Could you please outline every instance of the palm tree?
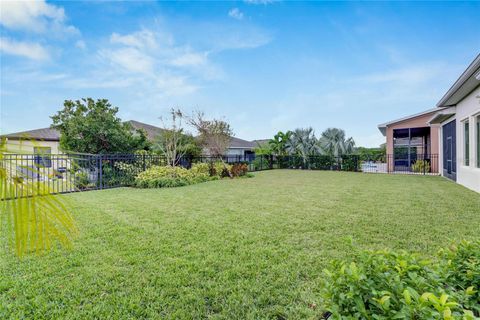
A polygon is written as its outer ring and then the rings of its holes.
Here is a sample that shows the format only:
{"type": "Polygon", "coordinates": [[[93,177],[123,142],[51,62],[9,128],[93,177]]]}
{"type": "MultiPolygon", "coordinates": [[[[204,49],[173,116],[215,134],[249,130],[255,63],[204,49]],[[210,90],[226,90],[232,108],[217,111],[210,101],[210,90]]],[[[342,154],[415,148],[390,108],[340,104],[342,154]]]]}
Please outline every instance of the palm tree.
{"type": "Polygon", "coordinates": [[[270,139],[268,143],[270,148],[273,152],[274,154],[279,155],[284,155],[286,152],[286,147],[287,143],[290,138],[291,134],[292,134],[290,130],[285,133],[284,133],[280,131],[272,138],[274,139],[270,139]]]}
{"type": "Polygon", "coordinates": [[[355,143],[352,137],[345,139],[345,131],[341,129],[335,128],[328,128],[323,132],[319,141],[319,146],[325,154],[331,155],[337,157],[354,152],[355,143]]]}
{"type": "Polygon", "coordinates": [[[301,156],[304,164],[304,168],[307,167],[307,161],[308,157],[318,154],[320,150],[319,149],[316,137],[315,136],[312,127],[304,129],[300,128],[293,131],[291,136],[286,145],[287,151],[291,154],[295,154],[301,156]]]}
{"type": "MultiPolygon", "coordinates": [[[[20,150],[8,150],[3,138],[0,142],[0,227],[2,232],[6,232],[14,244],[16,254],[20,256],[29,252],[39,252],[50,249],[56,241],[65,246],[70,246],[72,237],[77,231],[74,221],[63,197],[50,195],[50,185],[32,180],[18,175],[16,167],[13,163],[17,164],[19,160],[22,161],[22,155],[12,155],[20,150]]],[[[38,170],[32,166],[30,175],[35,175],[38,170]]]]}

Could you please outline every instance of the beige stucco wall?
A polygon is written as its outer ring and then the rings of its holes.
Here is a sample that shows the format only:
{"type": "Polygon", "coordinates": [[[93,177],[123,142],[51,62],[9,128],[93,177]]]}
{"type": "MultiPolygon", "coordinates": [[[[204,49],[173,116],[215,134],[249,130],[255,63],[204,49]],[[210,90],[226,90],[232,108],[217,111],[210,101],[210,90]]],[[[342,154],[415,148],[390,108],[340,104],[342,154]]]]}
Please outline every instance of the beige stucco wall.
{"type": "Polygon", "coordinates": [[[59,141],[51,141],[29,140],[17,140],[7,139],[7,150],[11,153],[34,153],[34,147],[51,147],[51,154],[59,154],[63,153],[59,149],[59,141]]]}
{"type": "Polygon", "coordinates": [[[480,192],[480,168],[477,167],[476,148],[476,117],[480,115],[480,87],[477,87],[476,89],[460,102],[456,105],[456,119],[457,161],[457,182],[475,191],[480,192]],[[464,145],[465,138],[464,135],[464,123],[467,119],[469,122],[469,165],[465,166],[464,145]]]}
{"type": "MultiPolygon", "coordinates": [[[[430,153],[435,156],[435,161],[432,162],[432,172],[437,173],[439,168],[438,164],[439,144],[439,126],[431,126],[427,123],[435,112],[434,110],[433,112],[403,121],[387,126],[386,131],[386,149],[387,155],[393,155],[393,129],[406,129],[411,128],[430,127],[430,144],[431,148],[430,153]]],[[[389,171],[393,171],[393,157],[389,157],[389,161],[388,165],[389,171]]]]}

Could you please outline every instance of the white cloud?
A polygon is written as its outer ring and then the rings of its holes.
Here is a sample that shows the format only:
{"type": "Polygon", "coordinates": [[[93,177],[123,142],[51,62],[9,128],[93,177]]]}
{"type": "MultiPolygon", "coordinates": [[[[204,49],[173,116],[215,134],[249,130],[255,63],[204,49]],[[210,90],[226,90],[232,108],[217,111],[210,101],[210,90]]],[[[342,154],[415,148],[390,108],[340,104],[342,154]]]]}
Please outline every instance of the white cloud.
{"type": "Polygon", "coordinates": [[[0,16],[0,24],[9,29],[27,31],[37,33],[44,33],[48,32],[54,34],[75,34],[79,33],[78,29],[70,25],[65,24],[66,16],[63,8],[54,5],[48,4],[43,0],[36,1],[0,1],[0,8],[2,12],[0,16]]]}
{"type": "Polygon", "coordinates": [[[244,16],[244,14],[237,8],[232,8],[228,13],[228,15],[232,18],[236,19],[237,20],[242,20],[244,16]]]}
{"type": "Polygon", "coordinates": [[[143,30],[129,34],[125,35],[121,35],[117,33],[113,33],[110,38],[110,42],[116,44],[121,44],[127,46],[134,47],[142,49],[143,48],[157,48],[157,41],[155,33],[149,30],[143,29],[143,30]]]}
{"type": "Polygon", "coordinates": [[[6,38],[7,37],[0,37],[0,51],[6,54],[20,56],[35,60],[47,60],[50,56],[48,50],[41,45],[37,43],[29,42],[21,42],[6,38]]]}
{"type": "Polygon", "coordinates": [[[80,49],[82,50],[86,49],[86,44],[83,40],[79,40],[75,42],[75,46],[80,49]]]}
{"type": "Polygon", "coordinates": [[[135,48],[128,47],[112,50],[101,50],[99,53],[103,58],[116,66],[119,66],[125,70],[130,72],[147,74],[153,72],[154,63],[153,59],[149,56],[143,53],[139,50],[135,48]]]}
{"type": "Polygon", "coordinates": [[[178,56],[171,60],[172,65],[180,67],[197,66],[205,65],[207,62],[207,54],[205,53],[185,53],[185,54],[178,56]]]}

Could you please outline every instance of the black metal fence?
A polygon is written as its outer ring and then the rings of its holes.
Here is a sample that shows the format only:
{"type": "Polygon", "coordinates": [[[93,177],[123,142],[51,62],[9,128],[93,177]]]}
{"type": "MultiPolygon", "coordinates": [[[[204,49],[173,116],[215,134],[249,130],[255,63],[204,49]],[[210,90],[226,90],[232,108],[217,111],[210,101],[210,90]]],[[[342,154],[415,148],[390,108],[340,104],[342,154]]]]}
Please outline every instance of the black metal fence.
{"type": "MultiPolygon", "coordinates": [[[[102,155],[80,154],[5,154],[0,162],[0,166],[7,174],[8,179],[15,182],[18,187],[14,193],[15,197],[31,196],[32,194],[45,192],[54,194],[90,190],[103,189],[133,185],[136,177],[139,173],[153,166],[164,166],[169,164],[164,156],[151,154],[106,154],[102,155]]],[[[247,164],[249,171],[257,171],[275,169],[292,169],[354,171],[389,173],[405,173],[430,174],[438,172],[438,155],[419,156],[406,162],[392,155],[381,156],[375,159],[353,155],[347,155],[336,157],[324,155],[304,157],[298,156],[248,155],[247,157],[239,156],[223,156],[222,160],[228,164],[241,163],[247,164]]],[[[177,160],[177,165],[189,168],[195,163],[205,163],[220,161],[220,157],[183,157],[177,160]]]]}
{"type": "Polygon", "coordinates": [[[376,157],[362,157],[360,160],[360,171],[370,173],[384,173],[407,174],[434,175],[439,174],[439,159],[438,154],[426,154],[406,155],[388,154],[386,155],[380,155],[376,157]]]}

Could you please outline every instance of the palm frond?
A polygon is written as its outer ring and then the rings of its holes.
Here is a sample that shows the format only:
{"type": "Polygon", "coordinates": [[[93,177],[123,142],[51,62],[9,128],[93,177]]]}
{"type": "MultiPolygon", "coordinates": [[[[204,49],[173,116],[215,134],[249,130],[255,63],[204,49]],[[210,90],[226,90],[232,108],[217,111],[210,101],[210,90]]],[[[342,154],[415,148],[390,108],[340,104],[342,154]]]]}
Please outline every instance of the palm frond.
{"type": "MultiPolygon", "coordinates": [[[[59,195],[52,195],[49,186],[33,180],[24,178],[16,173],[16,169],[8,164],[4,155],[8,153],[18,153],[22,150],[8,150],[5,141],[1,141],[0,147],[0,231],[7,234],[7,238],[13,243],[15,253],[20,256],[30,252],[40,253],[51,248],[57,242],[66,247],[70,247],[72,238],[78,231],[67,205],[65,198],[59,195]]],[[[30,175],[39,169],[31,167],[30,175]]]]}

